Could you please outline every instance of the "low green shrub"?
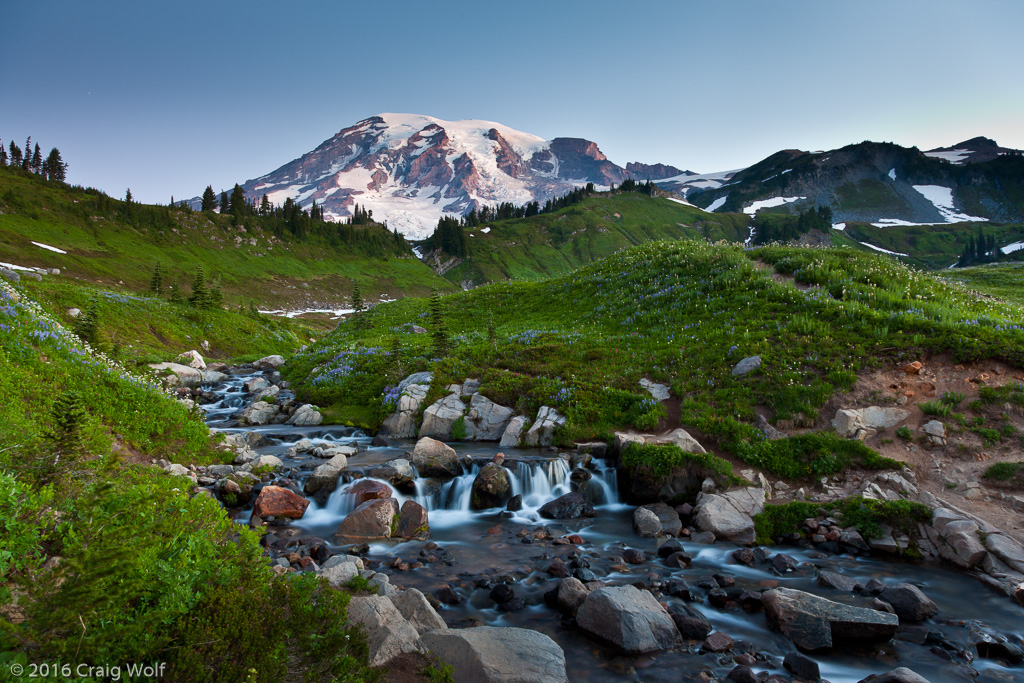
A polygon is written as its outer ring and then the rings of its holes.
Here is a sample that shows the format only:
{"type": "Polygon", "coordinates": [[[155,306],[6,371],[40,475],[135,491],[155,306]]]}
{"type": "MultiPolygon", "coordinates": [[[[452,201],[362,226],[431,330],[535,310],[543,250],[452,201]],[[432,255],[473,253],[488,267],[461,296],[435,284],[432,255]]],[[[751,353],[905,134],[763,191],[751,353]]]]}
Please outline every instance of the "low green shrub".
{"type": "Polygon", "coordinates": [[[815,503],[799,501],[781,505],[766,505],[763,511],[754,517],[757,543],[768,545],[775,543],[778,538],[788,534],[802,533],[801,526],[806,519],[824,515],[833,516],[841,520],[843,526],[855,526],[863,538],[880,538],[883,534],[882,524],[887,524],[895,530],[911,536],[917,533],[917,523],[929,521],[932,513],[926,505],[911,501],[881,501],[863,498],[858,496],[826,503],[815,503]]]}
{"type": "Polygon", "coordinates": [[[918,406],[925,415],[941,417],[946,417],[951,414],[954,404],[940,400],[934,400],[932,401],[923,402],[918,406]]]}
{"type": "Polygon", "coordinates": [[[640,467],[648,468],[651,474],[656,478],[666,477],[678,468],[693,465],[703,469],[721,486],[740,484],[743,480],[734,475],[732,466],[729,462],[710,453],[693,453],[684,451],[676,444],[648,444],[630,443],[622,450],[621,461],[626,468],[633,470],[640,467]]]}
{"type": "Polygon", "coordinates": [[[807,434],[775,440],[747,441],[738,445],[737,453],[744,461],[767,470],[778,476],[795,479],[816,476],[836,474],[853,465],[857,465],[869,469],[898,469],[902,466],[898,461],[883,457],[859,440],[844,439],[832,432],[812,432],[807,434]]]}
{"type": "Polygon", "coordinates": [[[986,478],[1003,482],[1010,481],[1019,476],[1024,477],[1024,461],[1019,462],[1006,462],[993,464],[986,469],[983,475],[986,478]]]}

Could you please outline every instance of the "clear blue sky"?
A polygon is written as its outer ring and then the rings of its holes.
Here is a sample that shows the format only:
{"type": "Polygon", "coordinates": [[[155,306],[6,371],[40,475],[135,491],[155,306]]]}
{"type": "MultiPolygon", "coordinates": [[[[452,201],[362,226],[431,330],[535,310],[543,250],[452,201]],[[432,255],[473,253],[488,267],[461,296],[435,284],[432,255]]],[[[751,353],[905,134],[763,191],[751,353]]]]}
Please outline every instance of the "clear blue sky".
{"type": "Polygon", "coordinates": [[[69,180],[121,196],[129,186],[138,200],[163,202],[195,196],[209,183],[217,190],[273,170],[362,118],[385,111],[492,120],[547,138],[566,136],[591,138],[614,162],[663,162],[705,173],[747,166],[782,148],[827,149],[868,139],[931,149],[983,134],[1006,146],[1024,148],[1024,3],[1017,0],[934,0],[627,2],[556,0],[392,2],[292,1],[141,2],[10,0],[5,3],[0,56],[0,139],[21,144],[29,134],[47,150],[55,144],[70,164],[69,180]]]}

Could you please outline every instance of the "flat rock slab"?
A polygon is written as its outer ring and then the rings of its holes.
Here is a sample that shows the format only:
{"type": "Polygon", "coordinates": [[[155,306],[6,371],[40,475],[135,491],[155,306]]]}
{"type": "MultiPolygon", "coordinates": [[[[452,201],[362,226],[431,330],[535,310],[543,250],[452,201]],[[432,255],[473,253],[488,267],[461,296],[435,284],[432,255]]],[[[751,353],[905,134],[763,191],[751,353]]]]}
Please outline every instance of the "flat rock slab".
{"type": "Polygon", "coordinates": [[[900,624],[896,615],[834,602],[805,592],[792,589],[780,588],[767,591],[761,595],[765,612],[770,623],[801,649],[811,651],[823,649],[849,641],[890,640],[900,624]]]}
{"type": "Polygon", "coordinates": [[[419,642],[422,649],[453,667],[455,683],[568,683],[564,652],[551,638],[536,631],[521,628],[484,626],[467,629],[448,629],[431,631],[422,635],[419,642]]]}

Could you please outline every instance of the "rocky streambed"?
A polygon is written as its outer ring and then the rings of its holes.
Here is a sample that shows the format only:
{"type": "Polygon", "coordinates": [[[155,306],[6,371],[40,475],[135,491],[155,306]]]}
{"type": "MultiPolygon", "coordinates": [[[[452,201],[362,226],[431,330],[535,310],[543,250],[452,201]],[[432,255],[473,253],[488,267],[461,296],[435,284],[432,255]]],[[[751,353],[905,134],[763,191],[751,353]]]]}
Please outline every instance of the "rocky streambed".
{"type": "MultiPolygon", "coordinates": [[[[860,681],[881,673],[877,681],[1024,681],[1024,609],[1005,594],[1015,548],[987,549],[989,535],[965,512],[941,508],[919,538],[865,539],[827,512],[805,521],[806,536],[770,548],[752,547],[747,522],[764,502],[764,487],[717,491],[710,483],[695,506],[626,505],[627,486],[604,444],[583,444],[570,451],[518,447],[528,432],[524,419],[514,445],[479,440],[446,444],[428,438],[372,438],[352,428],[319,425],[315,407],[298,405],[269,362],[261,367],[206,369],[189,393],[204,406],[211,429],[223,431],[237,455],[235,464],[193,469],[172,466],[172,472],[193,479],[198,495],[217,496],[239,523],[266,527],[263,543],[276,572],[318,572],[339,587],[362,576],[378,593],[354,599],[349,614],[369,631],[373,663],[384,664],[403,653],[429,650],[457,667],[456,680],[588,681],[771,680],[860,681]],[[986,560],[988,587],[969,574],[934,563],[893,559],[909,540],[981,575],[986,560]],[[243,414],[268,424],[240,424],[243,414]]],[[[399,409],[391,424],[408,433],[410,427],[399,409]]],[[[475,428],[495,430],[493,419],[479,418],[475,428]]],[[[494,410],[477,399],[478,417],[494,410]]]]}

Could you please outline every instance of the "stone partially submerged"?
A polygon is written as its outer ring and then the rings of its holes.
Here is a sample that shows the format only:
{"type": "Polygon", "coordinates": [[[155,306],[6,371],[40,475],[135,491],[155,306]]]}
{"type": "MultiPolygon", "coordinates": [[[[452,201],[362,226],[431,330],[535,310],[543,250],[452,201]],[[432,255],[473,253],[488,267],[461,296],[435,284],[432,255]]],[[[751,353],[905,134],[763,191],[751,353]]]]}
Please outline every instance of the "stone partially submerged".
{"type": "Polygon", "coordinates": [[[796,589],[778,588],[762,593],[762,601],[768,621],[801,649],[811,651],[823,649],[853,641],[891,640],[899,625],[899,618],[894,614],[838,603],[796,589]]]}
{"type": "Polygon", "coordinates": [[[631,585],[600,588],[588,594],[577,612],[576,618],[578,626],[586,632],[614,645],[624,652],[638,654],[668,649],[681,643],[681,636],[672,619],[663,606],[648,591],[642,591],[631,585]]]}
{"type": "Polygon", "coordinates": [[[695,509],[694,523],[700,530],[712,532],[717,539],[725,539],[744,544],[752,544],[755,540],[755,533],[753,517],[763,510],[765,502],[765,491],[758,487],[748,487],[723,494],[702,494],[695,509]]]}

